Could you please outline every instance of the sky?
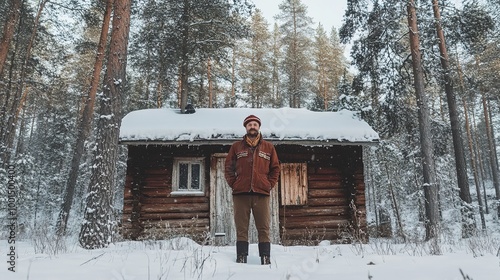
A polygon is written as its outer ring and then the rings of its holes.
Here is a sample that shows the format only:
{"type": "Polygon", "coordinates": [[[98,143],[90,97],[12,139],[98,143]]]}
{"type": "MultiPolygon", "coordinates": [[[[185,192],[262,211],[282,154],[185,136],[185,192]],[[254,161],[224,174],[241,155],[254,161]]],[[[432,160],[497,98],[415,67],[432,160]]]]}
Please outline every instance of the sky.
{"type": "MultiPolygon", "coordinates": [[[[335,27],[338,32],[341,26],[344,13],[347,7],[347,0],[301,0],[302,3],[307,6],[308,15],[312,18],[314,25],[312,26],[314,29],[318,26],[318,22],[322,24],[325,31],[330,32],[332,27],[335,27]]],[[[279,5],[285,0],[252,0],[256,8],[260,9],[263,15],[268,21],[270,28],[275,24],[274,16],[280,14],[279,5]]],[[[349,58],[352,45],[348,44],[344,46],[344,57],[349,58]]]]}
{"type": "MultiPolygon", "coordinates": [[[[326,31],[330,32],[332,25],[338,30],[342,24],[342,20],[347,4],[347,0],[300,0],[306,7],[307,5],[308,14],[313,20],[315,25],[313,27],[315,28],[320,21],[326,31]]],[[[271,26],[274,24],[274,16],[280,13],[278,6],[284,0],[252,0],[256,8],[260,9],[263,15],[271,26]]]]}

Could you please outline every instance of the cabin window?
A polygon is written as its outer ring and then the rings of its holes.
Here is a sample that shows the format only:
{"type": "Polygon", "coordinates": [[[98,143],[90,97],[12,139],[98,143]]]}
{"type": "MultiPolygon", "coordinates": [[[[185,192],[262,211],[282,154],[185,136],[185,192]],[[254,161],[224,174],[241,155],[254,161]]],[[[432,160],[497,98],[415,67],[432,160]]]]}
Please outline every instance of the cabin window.
{"type": "Polygon", "coordinates": [[[172,182],[172,195],[204,195],[204,158],[199,157],[195,158],[174,158],[172,182]]]}
{"type": "Polygon", "coordinates": [[[280,166],[281,171],[280,178],[281,205],[306,205],[307,203],[308,190],[307,171],[307,163],[282,163],[280,166]]]}

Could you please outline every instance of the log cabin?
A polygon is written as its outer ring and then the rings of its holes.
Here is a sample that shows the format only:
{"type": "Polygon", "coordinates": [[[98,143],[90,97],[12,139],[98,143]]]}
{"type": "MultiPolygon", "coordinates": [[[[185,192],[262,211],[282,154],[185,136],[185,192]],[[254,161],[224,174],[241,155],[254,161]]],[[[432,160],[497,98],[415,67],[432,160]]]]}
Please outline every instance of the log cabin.
{"type": "MultiPolygon", "coordinates": [[[[201,108],[190,114],[181,114],[179,109],[149,109],[130,112],[123,118],[120,133],[120,143],[128,146],[128,154],[121,231],[126,239],[164,239],[179,235],[188,236],[199,242],[215,242],[219,244],[234,244],[236,238],[233,214],[231,190],[224,178],[224,167],[225,157],[232,143],[241,140],[245,133],[242,120],[252,113],[260,118],[262,137],[275,145],[280,162],[281,172],[279,181],[271,193],[271,221],[272,243],[288,245],[302,244],[311,245],[323,240],[329,240],[337,243],[355,240],[367,242],[367,231],[363,158],[363,146],[377,144],[380,136],[352,111],[326,112],[315,112],[304,109],[281,108],[277,109],[232,108],[216,109],[201,108]]],[[[256,242],[256,231],[252,221],[251,226],[250,242],[256,242]]]]}

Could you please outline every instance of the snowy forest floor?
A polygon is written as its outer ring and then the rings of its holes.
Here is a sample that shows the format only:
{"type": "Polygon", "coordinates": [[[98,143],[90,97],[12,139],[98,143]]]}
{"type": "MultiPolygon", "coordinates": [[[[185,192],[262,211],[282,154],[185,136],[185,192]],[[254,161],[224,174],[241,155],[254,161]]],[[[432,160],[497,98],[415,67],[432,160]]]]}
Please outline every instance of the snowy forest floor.
{"type": "Polygon", "coordinates": [[[368,244],[331,245],[329,241],[323,241],[317,246],[272,246],[272,265],[261,266],[256,243],[251,245],[247,264],[235,264],[235,246],[202,246],[187,238],[177,238],[161,241],[125,241],[115,243],[105,249],[85,250],[78,246],[76,240],[66,240],[56,253],[53,244],[43,244],[27,241],[16,241],[16,251],[15,272],[9,271],[8,257],[4,252],[10,248],[7,240],[0,240],[1,254],[7,259],[0,272],[0,279],[25,279],[48,280],[60,279],[87,280],[104,280],[197,279],[234,279],[241,280],[268,279],[279,280],[309,279],[320,280],[333,279],[410,280],[414,279],[437,280],[457,279],[492,280],[500,280],[500,237],[493,235],[463,239],[452,244],[412,243],[396,244],[390,239],[371,239],[368,244]],[[441,251],[441,255],[435,255],[436,248],[441,251]]]}

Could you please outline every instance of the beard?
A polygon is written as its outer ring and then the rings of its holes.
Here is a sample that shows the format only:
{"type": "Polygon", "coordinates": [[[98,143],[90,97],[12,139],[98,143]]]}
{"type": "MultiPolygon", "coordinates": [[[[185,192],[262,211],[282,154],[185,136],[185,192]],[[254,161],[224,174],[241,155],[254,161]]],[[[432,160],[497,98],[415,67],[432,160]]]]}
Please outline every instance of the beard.
{"type": "Polygon", "coordinates": [[[247,132],[247,136],[252,137],[256,137],[259,133],[259,131],[255,129],[251,129],[247,132]]]}

